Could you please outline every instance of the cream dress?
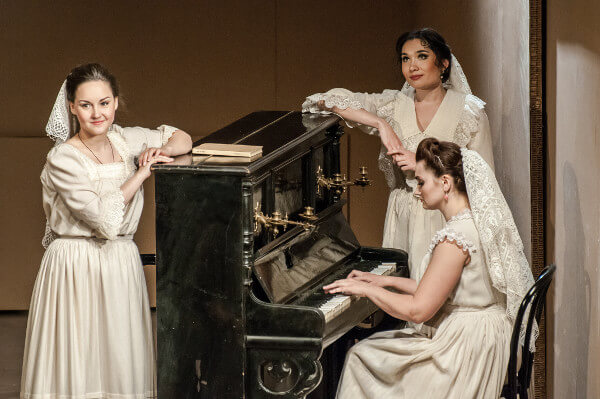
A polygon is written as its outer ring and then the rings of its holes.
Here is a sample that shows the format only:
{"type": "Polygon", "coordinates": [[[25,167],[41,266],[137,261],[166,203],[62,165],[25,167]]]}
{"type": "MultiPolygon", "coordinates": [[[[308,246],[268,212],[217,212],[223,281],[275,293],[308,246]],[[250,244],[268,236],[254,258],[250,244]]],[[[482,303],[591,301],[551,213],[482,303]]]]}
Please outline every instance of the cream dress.
{"type": "Polygon", "coordinates": [[[45,238],[46,250],[34,285],[27,329],[21,385],[21,398],[40,399],[84,399],[96,398],[127,399],[156,398],[155,360],[150,310],[143,270],[138,250],[132,238],[137,228],[143,205],[143,191],[139,189],[127,206],[119,187],[135,172],[134,158],[147,147],[161,147],[177,129],[164,125],[156,130],[140,128],[122,128],[114,124],[108,134],[109,141],[124,161],[107,164],[98,164],[68,143],[58,144],[49,153],[41,177],[43,189],[43,205],[51,231],[45,238]]]}
{"type": "Polygon", "coordinates": [[[443,229],[436,233],[423,260],[423,271],[427,267],[432,251],[438,243],[447,240],[470,252],[471,260],[464,268],[457,286],[438,313],[427,323],[430,328],[423,328],[419,325],[401,330],[377,333],[353,346],[348,353],[337,395],[341,399],[424,398],[455,399],[460,398],[498,398],[503,384],[509,357],[509,347],[512,327],[505,310],[506,298],[492,286],[478,234],[470,212],[466,211],[451,219],[443,229]]]}
{"type": "MultiPolygon", "coordinates": [[[[424,132],[418,128],[414,100],[414,88],[404,92],[396,90],[386,90],[377,94],[355,93],[340,88],[308,96],[302,107],[303,112],[329,113],[318,109],[317,101],[324,100],[327,107],[364,109],[379,116],[387,121],[398,135],[404,147],[410,151],[415,152],[419,143],[425,138],[432,137],[446,141],[451,141],[461,146],[477,151],[493,169],[492,144],[489,123],[484,107],[485,103],[474,95],[462,93],[453,89],[448,90],[434,117],[424,132]]],[[[412,279],[423,271],[418,270],[427,251],[431,239],[436,232],[444,226],[442,214],[436,210],[425,210],[413,195],[413,191],[417,184],[413,172],[404,172],[392,162],[390,157],[384,155],[386,151],[383,147],[379,162],[391,191],[388,202],[383,235],[383,247],[398,248],[406,251],[409,255],[409,268],[412,279]]],[[[357,127],[370,134],[379,134],[376,129],[347,121],[348,126],[357,127]]]]}

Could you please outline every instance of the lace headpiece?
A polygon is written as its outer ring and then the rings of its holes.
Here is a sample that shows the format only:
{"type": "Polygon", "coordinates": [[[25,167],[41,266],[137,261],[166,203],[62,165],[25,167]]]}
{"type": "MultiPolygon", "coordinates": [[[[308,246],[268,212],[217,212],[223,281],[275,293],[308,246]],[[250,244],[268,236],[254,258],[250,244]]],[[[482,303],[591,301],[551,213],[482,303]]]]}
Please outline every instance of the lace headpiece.
{"type": "MultiPolygon", "coordinates": [[[[499,291],[506,295],[506,312],[510,320],[514,323],[522,300],[534,282],[530,267],[525,255],[522,242],[509,207],[501,191],[493,171],[486,162],[477,152],[465,148],[461,149],[465,182],[470,205],[476,227],[479,233],[481,244],[493,286],[499,291]]],[[[530,345],[531,350],[535,351],[535,341],[538,335],[537,323],[534,327],[530,345]]],[[[524,343],[525,335],[525,329],[521,329],[519,342],[524,343]]]]}
{"type": "Polygon", "coordinates": [[[66,95],[66,79],[60,89],[55,102],[49,119],[46,126],[45,130],[47,134],[51,139],[55,140],[56,144],[59,144],[66,141],[71,135],[69,111],[69,106],[66,95]]]}

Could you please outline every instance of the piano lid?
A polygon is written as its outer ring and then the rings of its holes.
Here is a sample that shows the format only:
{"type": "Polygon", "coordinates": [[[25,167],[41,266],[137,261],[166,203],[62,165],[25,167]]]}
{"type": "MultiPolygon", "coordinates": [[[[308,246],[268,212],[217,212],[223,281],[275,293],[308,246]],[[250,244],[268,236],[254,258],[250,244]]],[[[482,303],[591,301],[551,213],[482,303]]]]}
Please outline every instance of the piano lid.
{"type": "Polygon", "coordinates": [[[359,250],[360,246],[341,210],[344,201],[333,205],[336,211],[327,213],[314,230],[310,231],[305,231],[275,247],[263,256],[256,259],[253,266],[254,271],[261,285],[272,303],[286,303],[310,287],[347,258],[359,250]]]}
{"type": "Polygon", "coordinates": [[[194,156],[189,155],[178,157],[174,163],[153,165],[153,169],[160,170],[167,170],[181,168],[208,169],[229,169],[233,173],[249,173],[258,169],[299,144],[309,140],[324,130],[338,123],[340,119],[338,115],[326,115],[303,113],[296,111],[259,111],[250,114],[211,134],[195,142],[194,146],[205,143],[241,144],[262,146],[262,157],[251,162],[229,158],[227,162],[218,157],[194,156]]]}

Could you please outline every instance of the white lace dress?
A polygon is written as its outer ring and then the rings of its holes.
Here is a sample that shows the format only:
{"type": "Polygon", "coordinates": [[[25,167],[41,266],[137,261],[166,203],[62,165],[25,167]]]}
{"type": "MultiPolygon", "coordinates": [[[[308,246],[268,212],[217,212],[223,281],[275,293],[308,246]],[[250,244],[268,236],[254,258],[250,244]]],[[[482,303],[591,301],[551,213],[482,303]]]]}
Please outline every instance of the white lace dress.
{"type": "Polygon", "coordinates": [[[439,242],[447,239],[470,253],[471,260],[464,268],[457,286],[438,313],[427,324],[430,328],[413,327],[400,330],[377,333],[353,346],[347,356],[337,395],[341,399],[420,398],[456,399],[461,398],[498,398],[503,384],[509,357],[509,347],[512,327],[505,309],[506,297],[493,287],[480,243],[479,236],[470,212],[465,212],[450,220],[444,228],[435,234],[429,250],[423,260],[423,271],[427,267],[432,251],[439,242]]]}
{"type": "MultiPolygon", "coordinates": [[[[493,167],[492,144],[489,123],[484,108],[485,103],[473,95],[449,89],[430,124],[424,131],[419,131],[414,104],[414,89],[409,90],[407,94],[397,90],[386,90],[378,94],[354,93],[344,89],[333,89],[325,93],[319,93],[309,96],[302,106],[303,112],[328,113],[317,108],[317,101],[324,100],[327,107],[336,106],[340,108],[364,109],[385,119],[398,135],[406,149],[415,152],[420,141],[428,137],[433,137],[446,141],[452,141],[460,146],[475,150],[493,167]]],[[[413,195],[413,191],[416,185],[413,172],[404,172],[391,161],[383,147],[379,161],[380,167],[385,174],[387,182],[391,190],[389,198],[383,236],[383,246],[405,250],[409,255],[409,266],[413,279],[418,273],[418,268],[428,248],[431,239],[435,232],[444,226],[444,219],[439,211],[425,210],[413,195]]],[[[348,126],[357,127],[370,134],[379,134],[376,129],[347,121],[348,126]]]]}
{"type": "Polygon", "coordinates": [[[138,190],[129,204],[125,205],[120,187],[135,171],[134,158],[146,147],[161,147],[177,129],[164,125],[156,130],[140,128],[124,128],[114,125],[107,137],[124,161],[99,165],[68,143],[59,144],[49,152],[41,177],[43,189],[43,205],[52,234],[45,237],[44,243],[48,245],[37,276],[32,296],[27,329],[21,386],[21,398],[40,399],[86,399],[95,398],[134,399],[156,398],[155,356],[148,296],[140,256],[132,237],[136,230],[143,206],[143,191],[138,190]]]}

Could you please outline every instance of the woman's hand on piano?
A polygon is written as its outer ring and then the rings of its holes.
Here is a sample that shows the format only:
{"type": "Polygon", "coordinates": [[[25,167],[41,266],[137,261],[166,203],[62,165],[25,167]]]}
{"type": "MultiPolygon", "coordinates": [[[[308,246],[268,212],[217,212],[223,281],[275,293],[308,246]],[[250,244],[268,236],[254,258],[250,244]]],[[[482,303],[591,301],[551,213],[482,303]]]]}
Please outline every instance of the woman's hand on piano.
{"type": "Polygon", "coordinates": [[[377,286],[382,287],[386,286],[386,276],[378,275],[373,273],[360,271],[358,270],[353,270],[347,277],[347,279],[354,279],[363,282],[376,285],[377,286]]]}
{"type": "Polygon", "coordinates": [[[352,279],[346,278],[347,279],[337,280],[330,284],[323,287],[324,291],[329,294],[353,295],[362,297],[366,296],[371,286],[369,283],[363,282],[356,279],[352,279]]]}

